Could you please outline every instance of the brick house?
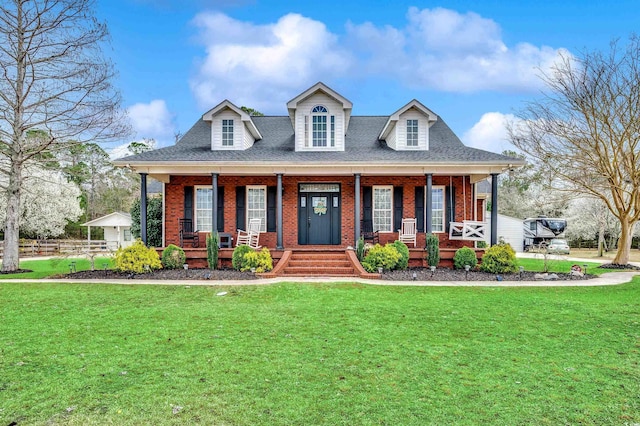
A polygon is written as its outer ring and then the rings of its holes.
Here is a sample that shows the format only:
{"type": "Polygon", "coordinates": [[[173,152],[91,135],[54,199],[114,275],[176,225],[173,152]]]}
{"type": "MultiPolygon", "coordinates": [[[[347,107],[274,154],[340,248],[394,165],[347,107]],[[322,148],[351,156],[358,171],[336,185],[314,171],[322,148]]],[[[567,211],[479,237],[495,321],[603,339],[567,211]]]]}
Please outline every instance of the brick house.
{"type": "MultiPolygon", "coordinates": [[[[441,249],[455,249],[484,238],[483,214],[478,209],[475,184],[491,176],[495,202],[496,176],[505,170],[523,164],[521,160],[465,146],[441,118],[417,100],[412,100],[390,115],[376,116],[352,116],[352,102],[322,83],[317,83],[287,103],[288,116],[250,116],[227,99],[205,113],[175,145],[124,158],[115,162],[119,166],[127,166],[141,174],[144,184],[148,175],[164,183],[164,244],[179,244],[179,219],[188,218],[203,236],[213,229],[234,239],[238,229],[246,229],[249,218],[261,218],[260,245],[270,248],[275,259],[288,258],[289,252],[319,250],[343,251],[355,245],[364,227],[377,231],[381,243],[395,240],[403,218],[416,218],[418,234],[416,247],[411,247],[413,263],[420,264],[424,255],[425,237],[430,231],[439,237],[441,249]]],[[[141,198],[147,198],[143,184],[141,198]]]]}

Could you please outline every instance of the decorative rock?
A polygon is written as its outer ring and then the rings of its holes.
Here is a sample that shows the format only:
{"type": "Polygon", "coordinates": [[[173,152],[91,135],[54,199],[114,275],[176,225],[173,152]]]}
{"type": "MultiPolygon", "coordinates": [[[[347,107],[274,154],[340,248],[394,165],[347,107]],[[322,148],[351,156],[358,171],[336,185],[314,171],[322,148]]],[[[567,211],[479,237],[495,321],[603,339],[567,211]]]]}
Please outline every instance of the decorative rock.
{"type": "Polygon", "coordinates": [[[573,277],[577,277],[581,278],[584,277],[584,273],[581,272],[576,270],[572,270],[570,273],[570,276],[573,277]]]}
{"type": "Polygon", "coordinates": [[[548,275],[548,274],[544,273],[546,274],[535,274],[534,276],[534,280],[538,281],[539,280],[546,280],[548,275]]]}
{"type": "Polygon", "coordinates": [[[550,274],[548,274],[545,278],[545,280],[548,280],[555,281],[559,279],[558,275],[554,273],[550,274]]]}

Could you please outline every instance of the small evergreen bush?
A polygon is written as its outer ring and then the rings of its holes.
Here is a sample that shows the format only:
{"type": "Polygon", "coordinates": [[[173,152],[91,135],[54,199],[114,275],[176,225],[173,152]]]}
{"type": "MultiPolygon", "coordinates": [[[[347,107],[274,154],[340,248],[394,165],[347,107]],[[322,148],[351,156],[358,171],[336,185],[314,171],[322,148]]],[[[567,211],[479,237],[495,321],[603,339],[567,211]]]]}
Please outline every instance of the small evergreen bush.
{"type": "Polygon", "coordinates": [[[117,270],[126,272],[143,273],[155,269],[160,269],[162,266],[159,256],[155,249],[146,247],[141,240],[136,240],[132,245],[126,248],[120,248],[116,251],[115,258],[115,266],[117,270]],[[144,266],[148,266],[148,271],[144,266]]]}
{"type": "Polygon", "coordinates": [[[477,248],[487,248],[487,242],[483,240],[479,241],[477,241],[477,248]]]}
{"type": "Polygon", "coordinates": [[[356,251],[356,255],[359,261],[362,262],[364,258],[365,248],[365,242],[363,237],[360,237],[357,242],[356,251]]]}
{"type": "Polygon", "coordinates": [[[232,263],[233,269],[240,271],[243,266],[244,258],[247,254],[255,251],[247,245],[238,245],[234,250],[232,257],[232,263]]]}
{"type": "Polygon", "coordinates": [[[401,241],[397,240],[392,244],[396,249],[400,255],[400,258],[397,263],[395,269],[399,269],[403,270],[408,267],[409,257],[409,250],[406,244],[401,241]]]}
{"type": "Polygon", "coordinates": [[[173,244],[170,244],[163,250],[161,259],[163,267],[167,269],[175,269],[182,268],[186,261],[186,257],[185,253],[183,249],[173,244]]]}
{"type": "Polygon", "coordinates": [[[440,260],[439,243],[439,239],[436,235],[432,234],[427,234],[426,238],[426,242],[427,262],[429,266],[437,266],[440,260]]]}
{"type": "Polygon", "coordinates": [[[502,243],[491,246],[485,253],[482,258],[482,262],[480,266],[482,271],[498,274],[505,273],[512,273],[517,271],[517,265],[515,253],[512,247],[507,243],[502,243]]]}
{"type": "Polygon", "coordinates": [[[453,260],[455,270],[456,269],[464,269],[465,265],[469,265],[473,270],[477,264],[477,259],[476,254],[474,250],[468,247],[462,247],[455,252],[453,260]]]}
{"type": "Polygon", "coordinates": [[[260,252],[253,251],[246,253],[242,261],[241,271],[249,271],[254,268],[256,273],[261,273],[273,270],[273,262],[268,248],[264,247],[260,252]]]}
{"type": "Polygon", "coordinates": [[[401,256],[400,254],[393,244],[389,244],[382,246],[377,244],[369,250],[362,263],[362,265],[367,272],[377,272],[379,267],[381,267],[385,270],[391,270],[395,268],[401,256]]]}
{"type": "Polygon", "coordinates": [[[209,269],[217,269],[218,264],[219,242],[219,237],[217,232],[213,232],[207,236],[206,242],[207,252],[207,261],[209,269]]]}

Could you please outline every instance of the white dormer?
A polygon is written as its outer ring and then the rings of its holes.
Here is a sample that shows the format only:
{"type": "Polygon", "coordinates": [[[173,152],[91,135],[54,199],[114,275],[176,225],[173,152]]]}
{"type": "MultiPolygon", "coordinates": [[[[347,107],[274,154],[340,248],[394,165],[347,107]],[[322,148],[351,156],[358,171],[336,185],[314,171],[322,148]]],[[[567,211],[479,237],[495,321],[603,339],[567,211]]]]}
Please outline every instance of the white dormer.
{"type": "Polygon", "coordinates": [[[345,151],[345,137],[352,111],[352,103],[348,100],[322,83],[319,82],[287,103],[287,107],[295,135],[295,151],[345,151]]]}
{"type": "Polygon", "coordinates": [[[250,148],[256,140],[262,139],[262,137],[252,120],[250,115],[227,100],[225,100],[203,115],[202,120],[211,122],[211,150],[244,150],[250,148]]]}
{"type": "Polygon", "coordinates": [[[380,140],[384,140],[390,148],[400,151],[403,150],[429,150],[429,129],[437,120],[437,115],[431,111],[418,101],[414,99],[390,116],[379,137],[380,140]]]}

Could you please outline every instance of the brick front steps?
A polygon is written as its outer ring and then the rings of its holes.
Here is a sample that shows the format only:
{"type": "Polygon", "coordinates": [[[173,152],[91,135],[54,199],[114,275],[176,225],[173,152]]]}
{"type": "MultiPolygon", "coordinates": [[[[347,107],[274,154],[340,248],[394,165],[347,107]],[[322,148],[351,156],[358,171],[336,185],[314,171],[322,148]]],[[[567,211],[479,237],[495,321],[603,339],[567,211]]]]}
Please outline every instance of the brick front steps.
{"type": "Polygon", "coordinates": [[[293,251],[285,251],[282,257],[274,269],[269,273],[261,274],[264,278],[275,277],[356,277],[379,278],[379,274],[370,274],[363,270],[356,258],[352,250],[313,250],[297,249],[293,251]]]}

